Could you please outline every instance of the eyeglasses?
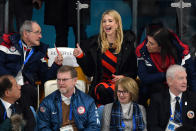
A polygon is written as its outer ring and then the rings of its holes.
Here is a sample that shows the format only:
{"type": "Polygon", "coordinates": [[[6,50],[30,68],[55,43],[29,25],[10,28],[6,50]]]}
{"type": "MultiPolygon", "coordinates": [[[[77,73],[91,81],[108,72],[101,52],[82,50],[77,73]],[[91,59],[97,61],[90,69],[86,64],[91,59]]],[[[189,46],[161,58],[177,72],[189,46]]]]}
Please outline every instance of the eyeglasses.
{"type": "Polygon", "coordinates": [[[119,94],[126,95],[129,93],[127,90],[121,91],[122,90],[117,90],[118,95],[119,94]]]}
{"type": "Polygon", "coordinates": [[[61,79],[57,78],[57,82],[62,82],[60,81],[65,82],[68,80],[73,78],[67,78],[61,79]]]}
{"type": "Polygon", "coordinates": [[[37,31],[33,32],[33,31],[28,30],[26,31],[31,32],[37,35],[41,35],[43,33],[41,31],[37,31]]]}

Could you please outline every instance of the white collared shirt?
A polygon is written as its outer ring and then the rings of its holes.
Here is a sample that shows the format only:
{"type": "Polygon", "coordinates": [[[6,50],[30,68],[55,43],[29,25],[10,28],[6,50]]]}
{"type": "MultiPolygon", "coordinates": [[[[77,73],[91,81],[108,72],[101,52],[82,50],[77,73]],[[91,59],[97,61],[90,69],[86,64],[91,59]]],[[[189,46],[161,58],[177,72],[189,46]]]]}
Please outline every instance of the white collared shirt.
{"type": "MultiPolygon", "coordinates": [[[[24,86],[24,79],[22,73],[22,69],[23,71],[24,64],[23,64],[16,77],[15,78],[18,84],[22,86],[23,84],[24,86]]],[[[30,50],[33,48],[26,46],[28,45],[24,44],[24,42],[22,42],[23,54],[24,52],[23,56],[24,54],[24,62],[26,58],[26,52],[28,52],[23,49],[25,48],[30,49],[30,50]]]]}
{"type": "MultiPolygon", "coordinates": [[[[170,97],[170,101],[172,114],[174,114],[176,101],[176,100],[175,96],[176,97],[169,89],[170,97]]],[[[182,93],[181,93],[177,96],[180,97],[179,102],[180,102],[182,97],[182,93]]]]}
{"type": "Polygon", "coordinates": [[[26,58],[26,52],[28,51],[24,50],[24,48],[29,49],[30,49],[31,51],[32,47],[28,47],[23,41],[22,43],[24,56],[24,62],[26,58]]]}
{"type": "Polygon", "coordinates": [[[6,110],[7,116],[9,119],[11,117],[12,109],[8,108],[12,105],[10,103],[0,98],[0,99],[2,102],[6,110]]]}
{"type": "MultiPolygon", "coordinates": [[[[61,93],[61,98],[64,103],[68,105],[70,105],[71,100],[71,96],[69,97],[67,97],[62,94],[61,93]]],[[[74,94],[75,92],[75,87],[74,89],[74,94]]]]}
{"type": "Polygon", "coordinates": [[[69,97],[65,97],[62,93],[61,95],[61,98],[64,103],[68,105],[70,105],[71,97],[67,98],[69,97]]]}

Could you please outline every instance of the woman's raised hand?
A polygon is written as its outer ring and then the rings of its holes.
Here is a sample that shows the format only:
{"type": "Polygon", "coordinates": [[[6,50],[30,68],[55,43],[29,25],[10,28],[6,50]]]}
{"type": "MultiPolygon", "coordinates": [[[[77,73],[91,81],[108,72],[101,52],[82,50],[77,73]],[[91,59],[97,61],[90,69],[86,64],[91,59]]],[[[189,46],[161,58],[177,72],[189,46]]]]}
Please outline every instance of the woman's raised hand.
{"type": "Polygon", "coordinates": [[[124,77],[123,75],[116,75],[112,74],[113,80],[112,78],[112,82],[115,82],[124,77]]]}
{"type": "Polygon", "coordinates": [[[83,52],[78,43],[77,42],[76,47],[73,52],[73,54],[75,57],[80,56],[83,52]]]}

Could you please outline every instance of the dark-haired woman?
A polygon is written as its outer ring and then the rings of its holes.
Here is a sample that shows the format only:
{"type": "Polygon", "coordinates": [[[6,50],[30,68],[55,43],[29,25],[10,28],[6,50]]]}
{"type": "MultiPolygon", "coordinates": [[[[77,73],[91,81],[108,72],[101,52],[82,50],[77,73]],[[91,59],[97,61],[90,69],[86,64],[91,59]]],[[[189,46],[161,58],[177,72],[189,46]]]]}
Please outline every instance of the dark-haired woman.
{"type": "Polygon", "coordinates": [[[167,87],[165,74],[168,67],[173,64],[177,64],[181,65],[185,67],[188,75],[187,77],[188,81],[189,90],[195,90],[196,81],[194,65],[190,54],[188,45],[185,44],[180,41],[176,34],[169,30],[162,27],[160,27],[155,25],[153,26],[148,26],[146,30],[147,37],[136,49],[136,53],[138,61],[138,75],[141,81],[141,86],[143,87],[141,91],[141,93],[145,93],[142,95],[148,98],[152,93],[158,92],[167,87]]]}

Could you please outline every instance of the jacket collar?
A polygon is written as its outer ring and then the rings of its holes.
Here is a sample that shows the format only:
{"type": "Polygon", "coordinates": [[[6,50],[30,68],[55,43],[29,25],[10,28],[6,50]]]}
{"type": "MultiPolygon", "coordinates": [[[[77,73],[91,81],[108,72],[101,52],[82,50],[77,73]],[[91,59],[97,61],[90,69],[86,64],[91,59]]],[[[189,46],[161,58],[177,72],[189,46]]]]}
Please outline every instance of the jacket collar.
{"type": "MultiPolygon", "coordinates": [[[[170,32],[173,37],[172,41],[175,46],[176,46],[177,50],[178,53],[183,55],[182,56],[182,57],[189,54],[189,46],[183,43],[175,33],[170,31],[170,32]]],[[[145,39],[142,43],[138,45],[136,49],[136,53],[137,57],[142,57],[148,54],[147,48],[146,45],[148,41],[146,37],[145,39]]]]}
{"type": "MultiPolygon", "coordinates": [[[[16,33],[12,35],[11,34],[10,39],[11,41],[16,48],[18,50],[19,50],[20,53],[22,53],[22,49],[19,44],[19,41],[21,38],[20,34],[16,33]]],[[[45,55],[47,52],[47,50],[49,46],[41,42],[40,41],[40,46],[36,46],[32,48],[35,48],[35,52],[40,52],[45,55]]]]}
{"type": "MultiPolygon", "coordinates": [[[[61,101],[62,100],[60,91],[58,90],[56,90],[55,100],[61,101]]],[[[80,91],[75,87],[75,90],[72,96],[71,97],[71,101],[73,97],[77,96],[78,93],[76,92],[80,91]]]]}

